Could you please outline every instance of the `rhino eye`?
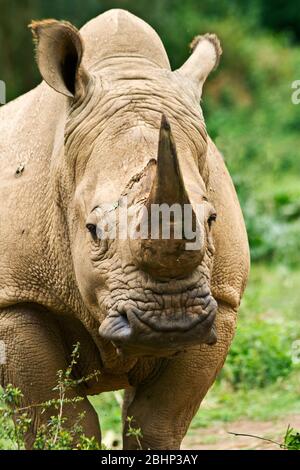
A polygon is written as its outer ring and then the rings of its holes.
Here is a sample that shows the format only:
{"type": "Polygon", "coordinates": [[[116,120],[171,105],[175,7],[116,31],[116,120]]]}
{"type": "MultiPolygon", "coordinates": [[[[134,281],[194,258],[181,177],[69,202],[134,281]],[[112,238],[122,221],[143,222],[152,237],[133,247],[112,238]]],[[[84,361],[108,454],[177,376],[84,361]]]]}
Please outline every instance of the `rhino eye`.
{"type": "Polygon", "coordinates": [[[217,218],[217,214],[215,213],[214,213],[210,215],[208,219],[208,225],[210,229],[213,223],[214,222],[215,222],[217,218]]]}
{"type": "Polygon", "coordinates": [[[94,238],[98,237],[97,236],[97,227],[96,225],[91,223],[87,223],[86,226],[87,229],[93,237],[94,238]]]}

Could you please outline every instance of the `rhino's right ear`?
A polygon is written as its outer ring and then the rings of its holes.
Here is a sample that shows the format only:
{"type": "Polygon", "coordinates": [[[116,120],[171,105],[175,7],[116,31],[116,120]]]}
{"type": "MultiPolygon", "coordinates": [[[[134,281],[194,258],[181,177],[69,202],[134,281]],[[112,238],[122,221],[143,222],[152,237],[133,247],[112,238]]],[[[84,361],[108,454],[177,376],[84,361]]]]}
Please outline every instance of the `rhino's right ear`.
{"type": "Polygon", "coordinates": [[[89,74],[84,68],[81,63],[84,49],[83,41],[78,30],[72,24],[63,21],[49,20],[35,21],[29,25],[36,43],[36,56],[39,69],[42,76],[49,86],[58,92],[66,96],[74,98],[81,96],[84,92],[89,80],[89,74]]]}

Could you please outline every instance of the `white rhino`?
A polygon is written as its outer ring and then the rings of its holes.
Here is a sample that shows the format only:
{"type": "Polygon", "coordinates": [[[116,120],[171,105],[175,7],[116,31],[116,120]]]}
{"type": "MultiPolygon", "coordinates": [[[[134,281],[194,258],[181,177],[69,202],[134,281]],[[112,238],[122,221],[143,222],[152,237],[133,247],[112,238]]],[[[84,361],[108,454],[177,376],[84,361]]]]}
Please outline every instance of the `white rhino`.
{"type": "MultiPolygon", "coordinates": [[[[5,344],[6,364],[0,365],[0,385],[11,383],[23,391],[26,406],[43,402],[55,395],[56,372],[68,365],[73,344],[80,341],[82,354],[74,372],[76,377],[86,376],[94,370],[101,370],[100,377],[73,390],[69,395],[85,398],[75,407],[66,408],[70,426],[80,411],[85,411],[84,432],[101,440],[98,418],[86,396],[125,388],[123,417],[133,416],[135,425],[142,428],[142,446],[146,449],[174,449],[178,448],[202,400],[222,367],[234,334],[237,312],[247,279],[249,267],[248,243],[242,215],[233,185],[220,154],[208,136],[199,102],[203,85],[209,73],[218,63],[221,50],[217,37],[209,34],[195,38],[190,57],[180,69],[172,71],[164,48],[156,32],[141,20],[124,10],[111,10],[90,21],[79,31],[69,23],[52,20],[31,23],[35,40],[38,67],[44,80],[38,87],[0,109],[0,341],[5,344]],[[135,215],[140,207],[148,208],[150,225],[153,206],[163,204],[192,207],[192,223],[201,240],[196,250],[187,249],[186,239],[173,236],[168,241],[161,237],[104,237],[99,235],[99,227],[121,212],[124,197],[135,215]]],[[[27,438],[28,449],[32,446],[37,426],[48,417],[32,408],[33,423],[27,438]]],[[[136,449],[136,439],[127,436],[124,424],[124,449],[136,449]]]]}

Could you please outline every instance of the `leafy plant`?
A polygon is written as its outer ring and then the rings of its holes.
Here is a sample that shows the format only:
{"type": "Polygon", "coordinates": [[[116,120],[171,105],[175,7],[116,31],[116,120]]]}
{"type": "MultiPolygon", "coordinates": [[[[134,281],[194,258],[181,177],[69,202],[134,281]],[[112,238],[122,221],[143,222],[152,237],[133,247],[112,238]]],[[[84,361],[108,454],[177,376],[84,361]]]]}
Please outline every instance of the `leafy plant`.
{"type": "Polygon", "coordinates": [[[96,371],[86,377],[78,379],[74,379],[72,375],[73,369],[79,358],[79,353],[80,345],[78,342],[74,347],[71,356],[71,360],[70,364],[65,371],[59,370],[57,373],[57,384],[54,388],[58,395],[58,398],[52,399],[44,403],[36,404],[25,407],[19,407],[23,396],[21,391],[10,384],[4,389],[0,395],[0,433],[0,445],[5,449],[9,448],[21,450],[25,448],[25,436],[31,424],[30,411],[34,408],[38,409],[39,413],[43,414],[56,409],[56,414],[51,416],[46,424],[39,425],[33,446],[34,449],[43,450],[96,450],[101,448],[94,437],[88,437],[84,434],[82,424],[85,417],[85,413],[79,413],[75,422],[69,425],[68,418],[64,416],[65,405],[75,405],[84,399],[79,396],[72,398],[67,397],[68,391],[82,383],[98,377],[100,372],[96,371]]]}
{"type": "Polygon", "coordinates": [[[19,408],[20,402],[23,397],[23,395],[19,389],[13,387],[10,383],[0,394],[0,447],[20,450],[24,448],[24,437],[30,426],[32,420],[28,417],[28,413],[19,408]],[[1,442],[3,443],[1,447],[1,442]]]}
{"type": "Polygon", "coordinates": [[[300,433],[296,431],[292,428],[289,426],[286,432],[284,439],[284,447],[288,450],[300,450],[300,433]]]}
{"type": "Polygon", "coordinates": [[[128,426],[126,436],[135,438],[135,439],[137,443],[139,451],[140,450],[142,450],[142,447],[141,440],[143,436],[142,433],[141,428],[136,428],[133,426],[134,418],[132,417],[127,417],[127,422],[128,426]]]}
{"type": "Polygon", "coordinates": [[[287,376],[292,370],[293,366],[291,354],[291,344],[289,338],[285,337],[282,325],[260,320],[248,321],[245,320],[238,325],[238,330],[222,373],[222,378],[230,382],[232,386],[236,388],[263,387],[275,381],[281,377],[287,376]]]}

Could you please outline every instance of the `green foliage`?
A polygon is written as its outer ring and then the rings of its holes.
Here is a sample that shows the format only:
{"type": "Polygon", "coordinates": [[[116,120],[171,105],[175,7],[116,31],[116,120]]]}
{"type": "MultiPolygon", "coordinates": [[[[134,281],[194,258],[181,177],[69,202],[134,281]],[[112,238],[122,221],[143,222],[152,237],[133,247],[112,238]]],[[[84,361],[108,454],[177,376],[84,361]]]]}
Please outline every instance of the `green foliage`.
{"type": "Polygon", "coordinates": [[[300,450],[300,433],[294,430],[293,428],[289,427],[288,428],[286,434],[284,438],[284,447],[288,450],[300,450]]]}
{"type": "Polygon", "coordinates": [[[41,425],[38,429],[34,445],[34,450],[100,450],[101,448],[94,437],[89,438],[84,433],[82,425],[80,424],[84,419],[84,413],[79,413],[77,420],[71,427],[67,427],[68,419],[60,416],[51,416],[47,424],[48,425],[41,425]]]}
{"type": "Polygon", "coordinates": [[[256,321],[240,322],[235,340],[232,346],[226,362],[222,375],[223,379],[227,380],[235,387],[242,387],[246,389],[250,387],[263,387],[277,380],[278,378],[287,376],[291,372],[293,367],[291,355],[291,346],[289,338],[283,330],[282,325],[278,325],[260,320],[256,321]]]}
{"type": "Polygon", "coordinates": [[[32,420],[31,415],[32,411],[42,414],[48,414],[55,411],[56,415],[51,415],[45,424],[41,424],[38,428],[33,446],[35,450],[100,450],[100,446],[94,437],[88,437],[84,434],[82,424],[85,417],[85,413],[79,413],[75,422],[69,423],[68,418],[64,416],[65,407],[70,405],[74,406],[84,398],[77,396],[71,398],[67,397],[71,389],[82,383],[98,377],[100,372],[96,371],[88,376],[77,380],[72,377],[73,369],[79,358],[79,351],[80,345],[78,342],[72,351],[70,364],[65,371],[59,370],[57,373],[57,384],[53,390],[57,392],[58,397],[50,400],[44,403],[31,405],[26,407],[21,406],[23,395],[21,391],[9,384],[4,390],[0,391],[0,449],[16,449],[20,450],[25,448],[25,437],[27,432],[31,425],[32,420]]]}
{"type": "Polygon", "coordinates": [[[23,395],[21,391],[10,384],[4,390],[0,391],[0,448],[13,450],[14,449],[20,450],[24,448],[24,436],[29,428],[31,423],[31,420],[26,412],[22,410],[20,412],[16,412],[20,405],[23,395]]]}
{"type": "Polygon", "coordinates": [[[263,387],[289,375],[297,367],[292,361],[292,346],[294,341],[300,338],[300,328],[297,318],[297,313],[300,306],[300,298],[296,295],[300,279],[299,271],[293,271],[283,267],[279,267],[270,269],[263,266],[252,267],[249,285],[241,306],[237,331],[220,378],[225,380],[235,389],[242,388],[246,390],[255,387],[263,387]]]}
{"type": "Polygon", "coordinates": [[[132,437],[135,439],[139,450],[142,450],[141,440],[142,438],[143,437],[141,428],[137,427],[139,428],[134,427],[134,417],[129,417],[128,415],[127,420],[127,429],[126,436],[128,437],[132,437]]]}
{"type": "Polygon", "coordinates": [[[299,228],[299,199],[300,194],[298,180],[300,165],[299,156],[300,136],[298,127],[300,108],[291,102],[291,83],[300,76],[300,53],[298,48],[291,47],[285,38],[272,36],[257,30],[255,34],[248,24],[233,18],[228,18],[211,26],[221,36],[224,49],[224,58],[218,73],[210,82],[204,94],[204,107],[208,129],[222,152],[236,186],[245,217],[253,261],[274,261],[294,266],[300,262],[299,239],[297,235],[299,228]]]}
{"type": "Polygon", "coordinates": [[[255,388],[249,389],[239,388],[236,390],[226,381],[217,381],[205,399],[199,411],[193,420],[191,430],[201,427],[206,427],[214,425],[216,423],[224,423],[233,422],[238,420],[265,421],[284,419],[288,416],[299,415],[300,411],[299,396],[299,389],[300,371],[295,371],[284,379],[280,379],[275,382],[263,388],[255,388]]]}
{"type": "Polygon", "coordinates": [[[118,432],[121,428],[121,413],[122,395],[118,392],[107,392],[100,395],[89,397],[89,400],[96,410],[99,416],[99,419],[101,423],[101,428],[104,434],[111,431],[118,432]]]}
{"type": "Polygon", "coordinates": [[[286,30],[293,37],[298,40],[300,39],[300,31],[299,27],[300,21],[300,13],[299,4],[293,1],[277,0],[272,0],[272,2],[268,2],[264,1],[261,2],[261,9],[260,13],[261,23],[267,26],[276,31],[286,30]]]}

